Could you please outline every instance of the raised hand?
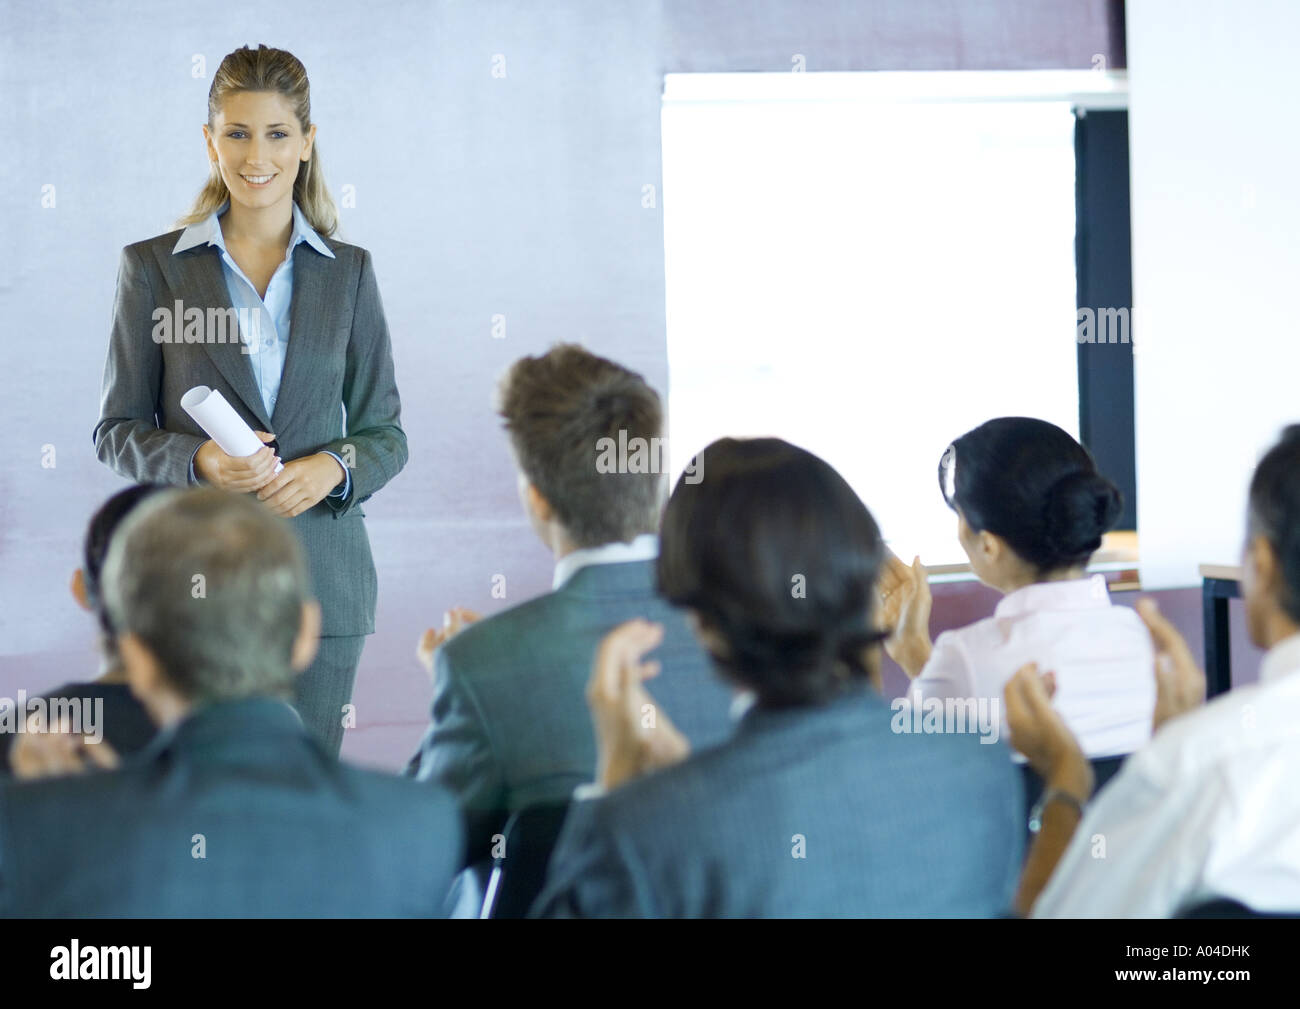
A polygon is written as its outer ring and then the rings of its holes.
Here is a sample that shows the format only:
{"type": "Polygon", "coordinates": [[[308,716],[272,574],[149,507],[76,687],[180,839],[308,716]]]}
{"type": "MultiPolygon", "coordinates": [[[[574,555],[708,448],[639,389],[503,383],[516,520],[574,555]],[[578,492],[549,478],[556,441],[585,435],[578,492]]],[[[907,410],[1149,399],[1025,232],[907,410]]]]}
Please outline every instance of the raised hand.
{"type": "Polygon", "coordinates": [[[891,633],[884,643],[887,654],[911,677],[919,675],[930,656],[932,645],[929,630],[932,601],[927,572],[917,556],[910,567],[888,550],[877,585],[878,626],[891,633]]]}
{"type": "Polygon", "coordinates": [[[619,626],[606,635],[597,650],[587,696],[596,733],[598,750],[598,782],[606,788],[612,788],[631,778],[682,760],[689,752],[689,743],[645,689],[644,681],[659,674],[661,665],[656,661],[645,661],[644,656],[662,643],[663,626],[642,620],[633,620],[619,626]]]}
{"type": "Polygon", "coordinates": [[[429,628],[421,636],[417,644],[416,654],[419,661],[426,669],[431,679],[434,677],[434,655],[436,650],[471,623],[482,619],[478,613],[463,607],[454,607],[445,613],[442,629],[429,628]]]}
{"type": "Polygon", "coordinates": [[[1204,703],[1206,692],[1206,677],[1183,638],[1176,629],[1160,612],[1155,600],[1148,597],[1138,601],[1136,609],[1150,633],[1155,653],[1155,674],[1157,694],[1153,718],[1153,731],[1158,731],[1164,723],[1204,703]]]}

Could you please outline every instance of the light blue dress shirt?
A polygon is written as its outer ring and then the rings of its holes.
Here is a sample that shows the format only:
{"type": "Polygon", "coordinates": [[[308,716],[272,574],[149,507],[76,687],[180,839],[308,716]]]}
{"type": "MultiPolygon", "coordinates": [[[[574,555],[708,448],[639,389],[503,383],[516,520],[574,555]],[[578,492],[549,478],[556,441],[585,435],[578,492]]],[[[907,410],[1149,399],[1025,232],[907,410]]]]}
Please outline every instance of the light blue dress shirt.
{"type": "MultiPolygon", "coordinates": [[[[228,202],[203,221],[187,226],[172,251],[177,254],[200,245],[216,246],[220,250],[224,277],[232,307],[239,311],[240,319],[255,319],[251,334],[245,332],[246,350],[268,417],[273,414],[279,392],[289,340],[293,289],[293,252],[298,244],[305,241],[315,250],[330,258],[335,258],[332,251],[310,225],[295,202],[292,207],[293,227],[284,258],[269,282],[265,298],[259,297],[256,288],[229,254],[218,219],[230,207],[228,202]]],[[[345,474],[343,486],[328,496],[345,499],[352,488],[349,468],[336,453],[326,452],[340,462],[345,474]]],[[[190,465],[190,481],[198,483],[193,456],[190,465]]]]}

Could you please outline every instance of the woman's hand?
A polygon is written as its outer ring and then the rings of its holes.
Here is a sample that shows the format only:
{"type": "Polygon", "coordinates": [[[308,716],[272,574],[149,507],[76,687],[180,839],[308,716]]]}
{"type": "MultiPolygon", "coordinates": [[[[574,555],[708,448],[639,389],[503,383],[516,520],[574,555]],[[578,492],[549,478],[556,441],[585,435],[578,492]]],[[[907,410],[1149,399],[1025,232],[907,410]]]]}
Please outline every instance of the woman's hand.
{"type": "Polygon", "coordinates": [[[258,491],[258,499],[267,504],[275,514],[285,517],[295,517],[323,500],[347,475],[337,459],[327,453],[317,453],[286,463],[284,468],[258,491]]]}
{"type": "Polygon", "coordinates": [[[927,573],[917,556],[910,568],[890,551],[886,551],[885,563],[877,584],[879,627],[891,633],[884,643],[887,654],[912,678],[918,676],[929,659],[932,647],[929,629],[932,602],[927,573]]]}
{"type": "MultiPolygon", "coordinates": [[[[1043,799],[1050,800],[1050,789],[1075,798],[1081,809],[1091,796],[1094,785],[1094,772],[1073,734],[1050,702],[1055,690],[1055,677],[1049,672],[1040,677],[1037,665],[1031,662],[1020,668],[1007,682],[1004,689],[1006,724],[1011,745],[1025,756],[1044,782],[1043,799]]],[[[1027,917],[1046,886],[1077,828],[1076,813],[1066,803],[1047,801],[1039,810],[1042,818],[1034,829],[1038,831],[1026,858],[1014,902],[1016,913],[1027,917]]]]}
{"type": "Polygon", "coordinates": [[[644,662],[642,657],[663,642],[663,626],[642,620],[634,620],[622,624],[604,637],[597,651],[587,696],[596,732],[598,753],[598,782],[609,790],[630,779],[684,759],[690,751],[689,743],[645,689],[643,681],[659,674],[659,662],[644,662]]]}
{"type": "MultiPolygon", "coordinates": [[[[259,490],[272,479],[278,459],[271,448],[265,447],[247,457],[234,457],[227,454],[211,439],[200,446],[194,460],[195,473],[207,483],[222,490],[243,493],[259,490]]],[[[258,430],[257,435],[264,442],[272,441],[275,436],[258,430]]]]}
{"type": "Polygon", "coordinates": [[[1036,663],[1029,663],[1020,668],[1007,682],[1004,689],[1006,721],[1010,745],[1024,756],[1047,785],[1062,790],[1084,802],[1090,797],[1093,786],[1092,768],[1073,734],[1051,703],[1056,688],[1054,674],[1049,672],[1040,676],[1036,663]]]}

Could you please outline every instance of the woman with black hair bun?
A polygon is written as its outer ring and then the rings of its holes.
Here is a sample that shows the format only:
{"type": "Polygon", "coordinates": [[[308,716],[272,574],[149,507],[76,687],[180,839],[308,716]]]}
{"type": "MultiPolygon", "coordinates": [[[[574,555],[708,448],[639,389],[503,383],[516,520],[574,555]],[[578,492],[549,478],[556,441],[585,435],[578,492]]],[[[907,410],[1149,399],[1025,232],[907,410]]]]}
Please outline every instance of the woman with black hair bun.
{"type": "Polygon", "coordinates": [[[1063,429],[1040,419],[1010,417],[993,419],[956,439],[939,460],[939,482],[945,500],[958,515],[958,537],[979,580],[1005,594],[991,617],[942,635],[931,645],[929,632],[930,592],[919,558],[909,567],[890,555],[880,582],[882,620],[893,631],[885,648],[913,681],[912,690],[921,697],[1001,697],[1005,683],[1027,661],[1055,675],[1057,707],[1091,759],[1130,754],[1150,737],[1154,699],[1151,637],[1134,610],[1113,604],[1102,575],[1087,576],[1086,565],[1120,515],[1123,497],[1113,483],[1099,473],[1089,452],[1063,429]]]}

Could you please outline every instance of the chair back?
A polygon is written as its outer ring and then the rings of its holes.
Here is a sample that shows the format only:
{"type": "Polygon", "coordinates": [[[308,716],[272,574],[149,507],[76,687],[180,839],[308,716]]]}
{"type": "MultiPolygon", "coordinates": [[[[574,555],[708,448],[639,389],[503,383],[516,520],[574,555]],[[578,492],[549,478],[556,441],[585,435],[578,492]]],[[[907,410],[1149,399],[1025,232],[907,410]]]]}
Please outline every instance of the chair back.
{"type": "Polygon", "coordinates": [[[480,918],[524,918],[541,891],[551,855],[567,815],[569,803],[543,804],[520,809],[510,817],[504,830],[503,856],[495,859],[482,904],[480,918]]]}

